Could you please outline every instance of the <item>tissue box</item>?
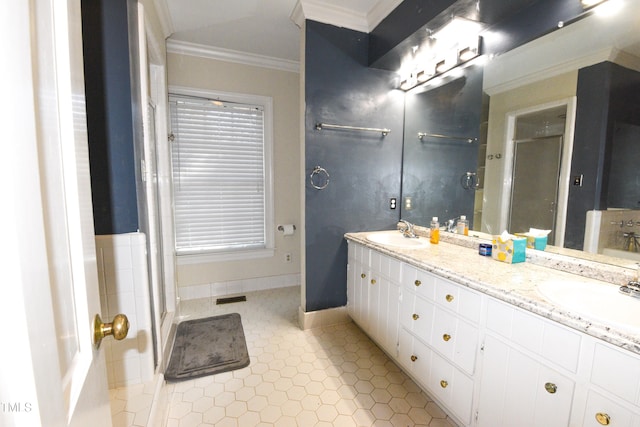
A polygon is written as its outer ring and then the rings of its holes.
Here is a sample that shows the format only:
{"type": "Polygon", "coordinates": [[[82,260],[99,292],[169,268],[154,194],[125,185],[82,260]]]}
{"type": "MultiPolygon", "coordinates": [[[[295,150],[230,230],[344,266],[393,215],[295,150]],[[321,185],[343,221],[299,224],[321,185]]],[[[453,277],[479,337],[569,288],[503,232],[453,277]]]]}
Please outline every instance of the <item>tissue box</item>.
{"type": "Polygon", "coordinates": [[[524,233],[516,233],[516,236],[526,238],[526,247],[530,249],[545,250],[547,243],[547,236],[531,236],[524,233]]]}
{"type": "Polygon", "coordinates": [[[525,253],[527,245],[527,239],[522,237],[517,237],[504,240],[499,236],[494,236],[492,242],[493,246],[492,251],[492,258],[507,263],[517,263],[525,261],[525,253]]]}

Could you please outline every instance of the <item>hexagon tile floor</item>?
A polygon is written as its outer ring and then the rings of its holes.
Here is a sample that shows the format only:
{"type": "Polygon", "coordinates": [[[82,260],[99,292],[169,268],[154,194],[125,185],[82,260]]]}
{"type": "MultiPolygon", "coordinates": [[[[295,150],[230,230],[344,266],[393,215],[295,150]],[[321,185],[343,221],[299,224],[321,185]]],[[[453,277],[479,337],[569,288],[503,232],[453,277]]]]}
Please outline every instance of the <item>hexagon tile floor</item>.
{"type": "MultiPolygon", "coordinates": [[[[283,426],[307,427],[316,426],[417,426],[450,427],[455,425],[438,406],[377,347],[354,323],[349,323],[303,331],[298,328],[297,314],[300,298],[300,287],[246,293],[247,302],[215,305],[215,299],[190,300],[182,302],[183,320],[234,312],[240,312],[251,361],[250,365],[243,369],[187,381],[167,384],[171,399],[167,427],[283,426]]],[[[142,404],[132,405],[131,401],[150,402],[149,385],[111,391],[114,426],[137,425],[150,410],[142,404]],[[123,404],[123,396],[130,401],[123,404]]]]}

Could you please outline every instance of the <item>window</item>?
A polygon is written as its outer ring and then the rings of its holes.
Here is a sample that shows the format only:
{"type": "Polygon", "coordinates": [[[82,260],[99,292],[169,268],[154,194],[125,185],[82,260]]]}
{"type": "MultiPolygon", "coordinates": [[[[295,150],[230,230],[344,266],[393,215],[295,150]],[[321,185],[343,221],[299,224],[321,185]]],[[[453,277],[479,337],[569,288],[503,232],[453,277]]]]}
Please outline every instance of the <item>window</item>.
{"type": "Polygon", "coordinates": [[[272,107],[270,98],[189,90],[172,88],[170,98],[172,163],[176,250],[178,255],[226,254],[225,259],[248,257],[267,256],[273,253],[271,154],[272,107]]]}

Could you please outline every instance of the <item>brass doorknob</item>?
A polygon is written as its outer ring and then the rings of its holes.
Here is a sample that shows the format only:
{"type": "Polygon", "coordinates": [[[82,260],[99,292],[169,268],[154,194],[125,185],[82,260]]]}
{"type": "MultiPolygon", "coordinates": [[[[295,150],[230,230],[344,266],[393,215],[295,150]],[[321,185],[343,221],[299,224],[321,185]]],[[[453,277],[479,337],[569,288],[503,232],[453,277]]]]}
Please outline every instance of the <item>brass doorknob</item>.
{"type": "Polygon", "coordinates": [[[122,340],[127,336],[130,324],[126,315],[122,314],[116,315],[111,323],[103,323],[103,322],[99,314],[96,314],[94,321],[94,344],[98,349],[104,337],[112,335],[116,340],[122,340]]]}
{"type": "Polygon", "coordinates": [[[414,355],[413,354],[410,358],[412,362],[415,362],[418,358],[418,357],[414,355]]]}
{"type": "Polygon", "coordinates": [[[420,286],[421,285],[421,281],[419,280],[415,280],[415,281],[414,283],[416,287],[420,286]]]}
{"type": "Polygon", "coordinates": [[[447,334],[443,334],[443,339],[446,343],[447,342],[451,339],[451,335],[447,334]]]}
{"type": "Polygon", "coordinates": [[[450,294],[447,294],[445,298],[447,302],[452,302],[454,298],[454,296],[450,294]]]}
{"type": "Polygon", "coordinates": [[[420,316],[417,314],[415,312],[412,316],[413,320],[418,320],[420,316]]]}
{"type": "Polygon", "coordinates": [[[546,383],[545,384],[545,389],[548,393],[553,394],[555,394],[557,391],[557,385],[553,383],[548,382],[546,383]]]}
{"type": "Polygon", "coordinates": [[[446,380],[442,380],[440,381],[440,385],[442,388],[446,388],[448,386],[448,382],[446,380]]]}

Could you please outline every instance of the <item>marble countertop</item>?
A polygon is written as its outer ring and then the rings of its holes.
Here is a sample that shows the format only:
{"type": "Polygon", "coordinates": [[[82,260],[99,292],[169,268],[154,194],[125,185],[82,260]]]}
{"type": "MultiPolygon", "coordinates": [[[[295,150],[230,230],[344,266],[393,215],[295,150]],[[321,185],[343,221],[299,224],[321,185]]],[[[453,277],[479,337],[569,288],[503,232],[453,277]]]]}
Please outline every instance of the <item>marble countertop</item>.
{"type": "Polygon", "coordinates": [[[583,262],[573,262],[562,257],[556,257],[552,254],[539,254],[543,259],[532,263],[529,254],[526,262],[514,264],[506,264],[478,254],[477,243],[473,243],[473,239],[461,240],[444,236],[438,245],[429,245],[415,249],[408,249],[371,242],[365,237],[371,232],[345,233],[345,238],[373,249],[426,271],[431,272],[454,282],[557,322],[638,354],[640,354],[640,330],[621,328],[585,314],[573,312],[546,299],[537,291],[537,284],[554,281],[577,281],[605,286],[619,286],[627,282],[616,282],[626,279],[627,272],[620,272],[605,265],[587,265],[583,262]]]}

